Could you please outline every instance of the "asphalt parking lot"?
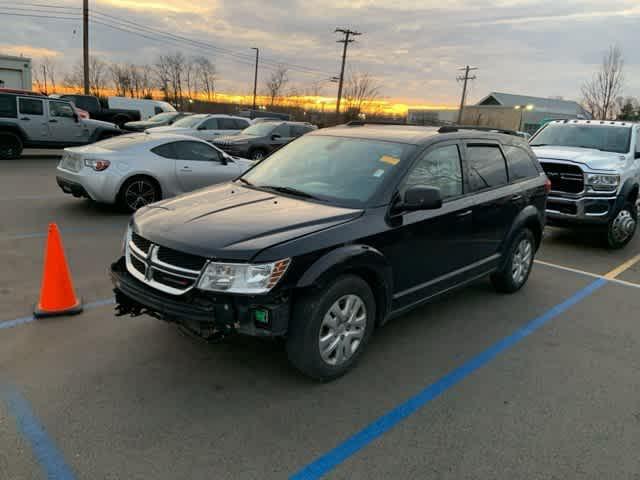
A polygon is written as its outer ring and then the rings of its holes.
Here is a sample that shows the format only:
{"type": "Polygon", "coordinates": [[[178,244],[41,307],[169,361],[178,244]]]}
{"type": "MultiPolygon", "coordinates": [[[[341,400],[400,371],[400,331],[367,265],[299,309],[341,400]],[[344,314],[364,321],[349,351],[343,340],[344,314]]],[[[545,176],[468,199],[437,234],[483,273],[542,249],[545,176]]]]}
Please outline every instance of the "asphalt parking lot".
{"type": "Polygon", "coordinates": [[[182,335],[176,328],[149,318],[115,318],[107,267],[118,257],[127,216],[111,209],[62,194],[55,183],[55,158],[35,156],[0,165],[0,246],[3,267],[0,271],[0,479],[269,479],[274,478],[399,479],[554,479],[583,478],[640,479],[640,234],[623,251],[606,251],[590,236],[549,229],[528,285],[512,297],[495,294],[487,281],[479,281],[392,322],[377,332],[358,368],[335,382],[318,385],[292,370],[280,343],[238,337],[216,346],[182,335]],[[34,321],[30,316],[39,291],[47,223],[59,224],[76,287],[87,308],[80,316],[34,321]]]}

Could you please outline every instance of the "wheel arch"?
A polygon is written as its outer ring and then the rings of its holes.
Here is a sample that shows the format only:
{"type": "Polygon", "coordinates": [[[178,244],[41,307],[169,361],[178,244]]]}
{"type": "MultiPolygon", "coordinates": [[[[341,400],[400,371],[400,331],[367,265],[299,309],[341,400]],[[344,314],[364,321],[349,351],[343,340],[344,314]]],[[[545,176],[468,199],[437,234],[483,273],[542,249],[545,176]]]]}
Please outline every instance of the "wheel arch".
{"type": "Polygon", "coordinates": [[[318,259],[309,267],[296,284],[296,289],[311,289],[322,290],[334,279],[342,275],[352,274],[360,277],[369,285],[376,301],[376,324],[383,324],[391,310],[393,280],[391,266],[383,254],[376,249],[366,245],[359,244],[342,246],[325,254],[318,259]]]}
{"type": "Polygon", "coordinates": [[[502,265],[507,257],[504,253],[508,251],[508,249],[517,233],[524,228],[527,228],[532,231],[536,244],[536,250],[538,249],[542,241],[544,223],[541,217],[542,215],[536,207],[529,205],[522,210],[515,219],[501,247],[502,256],[501,263],[502,265]]]}
{"type": "Polygon", "coordinates": [[[152,180],[156,185],[159,189],[161,199],[164,198],[164,193],[165,189],[163,188],[162,184],[158,178],[152,174],[148,172],[133,172],[126,176],[121,179],[117,187],[116,192],[116,202],[120,199],[123,192],[123,189],[126,183],[137,178],[146,178],[152,180]]]}

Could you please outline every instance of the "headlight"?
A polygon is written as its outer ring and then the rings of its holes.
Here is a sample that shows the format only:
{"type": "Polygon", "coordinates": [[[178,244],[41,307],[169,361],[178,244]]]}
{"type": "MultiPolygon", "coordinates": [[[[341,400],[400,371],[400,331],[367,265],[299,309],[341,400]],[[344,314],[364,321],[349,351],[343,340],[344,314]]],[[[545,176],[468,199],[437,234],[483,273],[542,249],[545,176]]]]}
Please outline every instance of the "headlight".
{"type": "Polygon", "coordinates": [[[110,161],[106,160],[92,159],[85,159],[84,162],[85,166],[89,167],[96,171],[103,171],[107,169],[110,165],[110,161]]]}
{"type": "Polygon", "coordinates": [[[598,174],[587,174],[586,179],[586,183],[594,188],[594,190],[615,190],[619,184],[620,180],[620,175],[598,174]]]}
{"type": "Polygon", "coordinates": [[[220,292],[250,294],[260,294],[269,292],[284,275],[290,263],[290,259],[285,259],[276,262],[260,264],[209,263],[202,275],[198,284],[198,289],[220,292]]]}

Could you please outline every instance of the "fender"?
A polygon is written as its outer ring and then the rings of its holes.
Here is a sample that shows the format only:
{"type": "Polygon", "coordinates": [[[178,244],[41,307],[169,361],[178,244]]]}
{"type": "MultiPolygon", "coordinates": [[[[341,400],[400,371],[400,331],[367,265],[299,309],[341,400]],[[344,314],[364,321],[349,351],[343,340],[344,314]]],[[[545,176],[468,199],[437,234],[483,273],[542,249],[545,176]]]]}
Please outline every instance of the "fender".
{"type": "Polygon", "coordinates": [[[16,134],[24,141],[28,141],[28,137],[25,132],[20,125],[13,122],[1,121],[0,119],[0,131],[9,132],[16,134]]]}
{"type": "Polygon", "coordinates": [[[306,271],[298,281],[296,288],[323,287],[340,274],[354,271],[366,274],[367,279],[371,285],[377,303],[378,313],[378,321],[382,323],[390,311],[393,294],[393,279],[391,266],[382,253],[373,247],[361,244],[353,244],[340,247],[327,253],[314,262],[306,271]]]}
{"type": "Polygon", "coordinates": [[[88,143],[95,143],[99,139],[102,134],[106,133],[113,134],[113,136],[118,136],[124,133],[120,129],[112,128],[101,127],[97,127],[92,134],[89,139],[88,143]]]}
{"type": "MultiPolygon", "coordinates": [[[[518,215],[515,219],[502,245],[501,250],[503,251],[510,246],[515,236],[522,228],[527,227],[532,229],[537,242],[536,249],[539,247],[542,240],[542,234],[544,227],[544,221],[536,207],[528,204],[518,215]]],[[[501,266],[506,260],[506,256],[504,255],[500,262],[501,266]]]]}
{"type": "Polygon", "coordinates": [[[616,202],[616,212],[622,207],[634,188],[637,190],[638,188],[638,184],[634,179],[630,178],[626,180],[621,189],[616,202]]]}

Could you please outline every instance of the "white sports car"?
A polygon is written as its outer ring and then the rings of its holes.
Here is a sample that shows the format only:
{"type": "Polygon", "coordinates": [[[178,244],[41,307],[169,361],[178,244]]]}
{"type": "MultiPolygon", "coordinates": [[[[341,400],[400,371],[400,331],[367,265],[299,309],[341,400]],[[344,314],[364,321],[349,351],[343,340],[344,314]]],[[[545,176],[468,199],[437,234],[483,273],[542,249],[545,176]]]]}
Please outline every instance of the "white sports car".
{"type": "Polygon", "coordinates": [[[147,204],[213,184],[228,181],[240,175],[252,165],[252,161],[231,156],[202,140],[181,135],[140,133],[120,136],[85,146],[65,149],[57,170],[57,183],[64,192],[75,196],[88,198],[101,203],[117,204],[130,211],[134,211],[147,204]]]}

